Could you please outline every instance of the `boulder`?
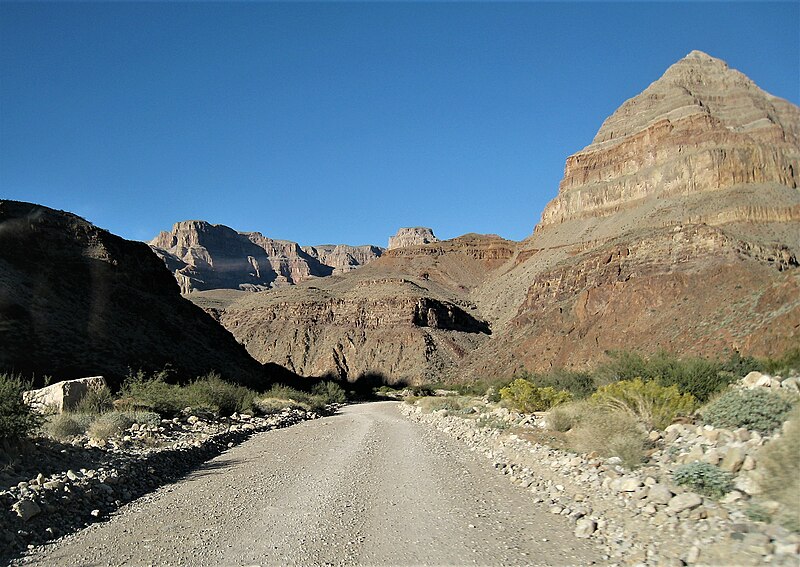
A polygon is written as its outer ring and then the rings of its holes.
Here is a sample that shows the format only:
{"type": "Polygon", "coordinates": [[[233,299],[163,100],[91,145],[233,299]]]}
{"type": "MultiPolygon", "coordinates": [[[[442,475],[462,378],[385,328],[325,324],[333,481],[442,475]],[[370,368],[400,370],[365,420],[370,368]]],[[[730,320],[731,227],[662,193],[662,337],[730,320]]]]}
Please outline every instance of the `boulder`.
{"type": "Polygon", "coordinates": [[[24,392],[23,397],[24,401],[39,411],[46,409],[54,409],[60,413],[66,410],[75,409],[88,393],[92,390],[96,391],[107,387],[104,376],[95,376],[59,382],[43,388],[24,392]]]}
{"type": "Polygon", "coordinates": [[[668,510],[672,513],[676,514],[686,510],[691,510],[701,505],[703,501],[701,496],[691,492],[684,493],[675,496],[669,501],[668,510]]]}

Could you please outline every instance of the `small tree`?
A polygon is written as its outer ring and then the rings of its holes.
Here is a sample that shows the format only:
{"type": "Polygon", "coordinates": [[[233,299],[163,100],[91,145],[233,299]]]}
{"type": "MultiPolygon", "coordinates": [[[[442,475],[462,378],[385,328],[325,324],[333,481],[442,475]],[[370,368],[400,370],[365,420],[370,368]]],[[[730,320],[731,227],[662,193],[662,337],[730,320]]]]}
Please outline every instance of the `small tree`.
{"type": "Polygon", "coordinates": [[[30,386],[19,377],[6,374],[0,374],[0,439],[16,439],[26,436],[35,430],[42,422],[41,416],[33,410],[23,399],[23,392],[30,386]]]}

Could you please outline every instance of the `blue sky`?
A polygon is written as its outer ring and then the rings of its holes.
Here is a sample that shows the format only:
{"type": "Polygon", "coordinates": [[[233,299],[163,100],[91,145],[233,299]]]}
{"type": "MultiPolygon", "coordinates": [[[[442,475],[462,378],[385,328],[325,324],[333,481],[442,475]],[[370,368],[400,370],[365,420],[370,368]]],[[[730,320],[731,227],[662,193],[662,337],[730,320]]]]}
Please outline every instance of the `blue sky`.
{"type": "Polygon", "coordinates": [[[782,3],[114,3],[0,3],[0,198],[22,199],[73,212],[125,238],[147,240],[179,220],[201,219],[305,243],[383,244],[399,226],[430,226],[443,239],[469,232],[492,233],[518,240],[530,235],[546,203],[556,195],[566,157],[589,144],[604,118],[695,48],[725,60],[772,94],[800,103],[800,3],[782,3]]]}

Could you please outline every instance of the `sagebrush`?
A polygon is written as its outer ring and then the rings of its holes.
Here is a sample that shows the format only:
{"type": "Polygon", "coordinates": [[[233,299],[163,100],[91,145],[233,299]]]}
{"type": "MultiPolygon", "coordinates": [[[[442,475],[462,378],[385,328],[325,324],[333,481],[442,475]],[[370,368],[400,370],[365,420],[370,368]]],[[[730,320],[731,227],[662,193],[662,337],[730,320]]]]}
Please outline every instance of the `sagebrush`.
{"type": "Polygon", "coordinates": [[[695,492],[714,498],[718,498],[730,491],[733,487],[733,475],[711,464],[703,462],[695,461],[695,462],[682,465],[677,468],[673,473],[673,480],[679,485],[685,486],[695,492]]]}
{"type": "Polygon", "coordinates": [[[731,390],[723,394],[703,408],[700,412],[705,422],[715,426],[731,429],[736,429],[741,427],[767,434],[779,427],[786,419],[793,405],[791,400],[781,395],[762,388],[757,388],[750,390],[731,390]]]}

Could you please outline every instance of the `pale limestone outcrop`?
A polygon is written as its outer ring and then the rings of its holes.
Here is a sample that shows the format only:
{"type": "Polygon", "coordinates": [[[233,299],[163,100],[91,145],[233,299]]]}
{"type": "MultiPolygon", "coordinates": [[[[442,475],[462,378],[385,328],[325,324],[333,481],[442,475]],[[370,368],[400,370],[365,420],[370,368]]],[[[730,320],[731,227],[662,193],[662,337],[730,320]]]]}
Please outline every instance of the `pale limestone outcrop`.
{"type": "Polygon", "coordinates": [[[438,242],[439,240],[434,234],[432,229],[425,227],[407,227],[399,229],[395,235],[389,238],[388,245],[388,250],[413,246],[422,245],[438,242]]]}
{"type": "Polygon", "coordinates": [[[363,266],[378,258],[384,253],[385,249],[377,246],[370,245],[354,246],[325,244],[327,245],[306,246],[302,247],[303,252],[319,261],[320,263],[333,268],[333,275],[343,274],[363,266]]]}
{"type": "Polygon", "coordinates": [[[90,391],[98,391],[108,387],[103,376],[96,376],[64,381],[52,384],[43,388],[24,392],[23,397],[24,401],[35,409],[41,411],[49,410],[61,412],[75,409],[90,391]]]}

